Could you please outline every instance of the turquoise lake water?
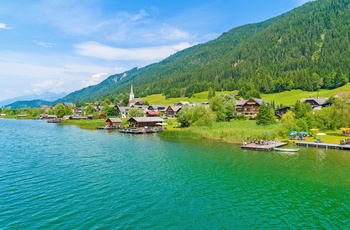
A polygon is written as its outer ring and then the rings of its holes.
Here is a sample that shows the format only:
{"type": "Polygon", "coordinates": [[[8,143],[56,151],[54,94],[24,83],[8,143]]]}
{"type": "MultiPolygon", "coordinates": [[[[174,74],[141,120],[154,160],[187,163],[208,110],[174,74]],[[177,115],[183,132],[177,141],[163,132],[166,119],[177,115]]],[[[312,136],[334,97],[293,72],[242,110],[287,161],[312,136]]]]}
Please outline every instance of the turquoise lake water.
{"type": "Polygon", "coordinates": [[[344,151],[304,148],[296,156],[274,152],[242,151],[240,147],[211,141],[177,140],[162,139],[155,135],[131,135],[114,132],[82,130],[73,126],[62,126],[47,123],[43,121],[11,120],[0,119],[0,229],[267,229],[348,229],[350,225],[350,151],[344,151]]]}

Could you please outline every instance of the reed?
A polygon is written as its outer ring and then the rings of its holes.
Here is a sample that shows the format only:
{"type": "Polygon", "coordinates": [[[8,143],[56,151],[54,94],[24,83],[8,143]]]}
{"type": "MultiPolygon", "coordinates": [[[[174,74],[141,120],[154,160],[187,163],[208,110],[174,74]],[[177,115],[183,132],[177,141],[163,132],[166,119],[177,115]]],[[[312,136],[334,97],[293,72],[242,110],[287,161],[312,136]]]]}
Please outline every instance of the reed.
{"type": "Polygon", "coordinates": [[[169,130],[160,134],[161,137],[185,138],[200,139],[210,139],[217,140],[229,143],[240,144],[244,141],[248,142],[254,139],[259,140],[273,140],[276,138],[282,139],[284,137],[278,136],[280,124],[273,125],[267,126],[260,126],[256,125],[255,121],[236,120],[238,121],[226,122],[220,122],[216,123],[211,127],[192,127],[184,129],[169,130]]]}
{"type": "Polygon", "coordinates": [[[97,126],[101,126],[106,125],[106,122],[103,120],[65,120],[67,121],[63,121],[57,124],[62,125],[74,125],[80,128],[85,129],[93,130],[97,128],[97,126]]]}

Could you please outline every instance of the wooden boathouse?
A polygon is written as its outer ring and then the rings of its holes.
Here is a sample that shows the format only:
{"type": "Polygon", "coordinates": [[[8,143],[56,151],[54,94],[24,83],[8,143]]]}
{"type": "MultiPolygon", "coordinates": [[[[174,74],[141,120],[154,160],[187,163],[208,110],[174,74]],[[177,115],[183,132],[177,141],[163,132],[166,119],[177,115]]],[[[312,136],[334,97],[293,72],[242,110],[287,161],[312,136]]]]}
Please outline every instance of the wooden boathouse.
{"type": "Polygon", "coordinates": [[[162,118],[158,117],[133,117],[128,120],[128,121],[130,124],[130,128],[143,128],[147,126],[148,127],[152,127],[161,126],[160,123],[161,125],[164,121],[162,118]]]}

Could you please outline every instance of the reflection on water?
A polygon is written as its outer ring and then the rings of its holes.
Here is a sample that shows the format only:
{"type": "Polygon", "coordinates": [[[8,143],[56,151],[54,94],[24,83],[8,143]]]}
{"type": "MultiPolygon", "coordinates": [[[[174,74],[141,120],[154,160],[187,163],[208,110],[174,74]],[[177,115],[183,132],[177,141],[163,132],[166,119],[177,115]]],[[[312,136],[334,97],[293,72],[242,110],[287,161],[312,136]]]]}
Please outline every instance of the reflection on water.
{"type": "Polygon", "coordinates": [[[290,154],[278,152],[262,152],[243,150],[238,146],[205,140],[167,139],[160,138],[156,135],[129,135],[110,130],[87,131],[71,126],[60,126],[37,121],[0,120],[1,142],[0,163],[0,225],[6,229],[51,228],[56,225],[62,228],[111,228],[132,229],[136,228],[214,229],[299,228],[345,228],[350,225],[348,200],[350,192],[350,152],[344,151],[309,148],[301,148],[298,154],[290,154]]]}

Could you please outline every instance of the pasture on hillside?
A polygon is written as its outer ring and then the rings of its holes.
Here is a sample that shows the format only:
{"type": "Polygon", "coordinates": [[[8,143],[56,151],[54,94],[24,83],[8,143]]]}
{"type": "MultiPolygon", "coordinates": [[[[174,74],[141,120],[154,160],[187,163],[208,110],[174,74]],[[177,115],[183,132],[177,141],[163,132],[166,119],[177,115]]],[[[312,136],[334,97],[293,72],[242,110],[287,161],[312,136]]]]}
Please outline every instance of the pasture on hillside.
{"type": "MultiPolygon", "coordinates": [[[[303,98],[307,98],[314,97],[314,98],[321,97],[325,97],[329,98],[329,97],[334,96],[339,92],[350,92],[350,83],[343,86],[332,90],[328,90],[322,89],[317,92],[316,91],[310,92],[299,90],[294,90],[277,93],[271,94],[261,94],[261,98],[266,101],[270,102],[274,101],[276,106],[281,104],[285,105],[294,105],[298,99],[299,100],[303,98]]],[[[176,102],[184,101],[191,102],[208,102],[208,91],[203,92],[194,94],[191,98],[186,97],[165,99],[165,96],[161,94],[152,95],[142,98],[142,99],[150,104],[155,104],[172,105],[176,102]]],[[[216,95],[223,94],[236,94],[239,92],[236,90],[234,91],[216,91],[216,95]]]]}

